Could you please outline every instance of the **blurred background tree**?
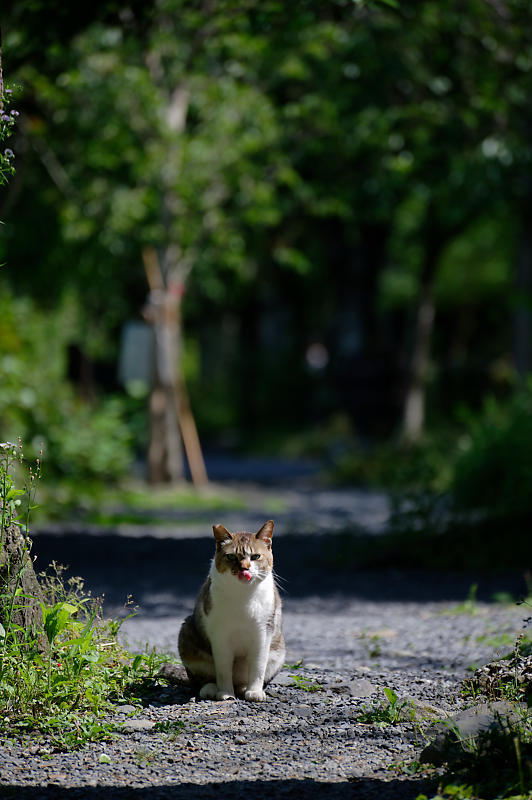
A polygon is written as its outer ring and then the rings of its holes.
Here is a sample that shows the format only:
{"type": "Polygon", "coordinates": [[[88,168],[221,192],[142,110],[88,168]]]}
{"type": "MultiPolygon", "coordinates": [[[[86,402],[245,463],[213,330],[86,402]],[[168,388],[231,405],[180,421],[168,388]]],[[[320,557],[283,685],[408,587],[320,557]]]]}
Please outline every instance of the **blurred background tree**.
{"type": "Polygon", "coordinates": [[[530,212],[532,36],[527,5],[521,0],[482,0],[359,4],[350,0],[278,2],[161,0],[83,4],[75,20],[60,3],[16,3],[4,28],[4,60],[21,114],[15,141],[17,173],[1,200],[3,272],[0,287],[6,316],[31,317],[31,325],[0,326],[0,348],[5,387],[0,396],[0,432],[5,438],[15,431],[31,441],[43,440],[57,472],[126,473],[132,452],[143,458],[148,451],[147,393],[152,390],[151,427],[160,426],[164,453],[150,459],[153,479],[181,480],[183,469],[178,430],[163,422],[168,410],[179,406],[180,375],[186,378],[201,437],[212,446],[263,447],[328,455],[345,479],[387,482],[400,479],[387,468],[392,451],[407,483],[420,450],[422,481],[450,487],[453,463],[476,441],[473,429],[489,395],[513,419],[516,392],[525,392],[530,369],[532,252],[530,212]],[[126,322],[150,315],[157,304],[157,285],[147,286],[148,263],[156,264],[165,296],[173,302],[169,383],[157,349],[155,386],[162,402],[154,403],[154,387],[116,382],[121,332],[126,322]],[[63,440],[81,425],[94,428],[89,441],[100,459],[76,456],[63,440]],[[63,430],[53,419],[69,418],[63,430]]]}

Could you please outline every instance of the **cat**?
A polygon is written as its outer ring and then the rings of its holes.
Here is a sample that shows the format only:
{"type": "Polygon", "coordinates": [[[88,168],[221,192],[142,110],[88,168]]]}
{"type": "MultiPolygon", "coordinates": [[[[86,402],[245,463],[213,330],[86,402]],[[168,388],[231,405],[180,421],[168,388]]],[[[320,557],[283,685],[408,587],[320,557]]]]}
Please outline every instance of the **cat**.
{"type": "Polygon", "coordinates": [[[229,700],[238,695],[248,701],[264,701],[265,695],[264,688],[283,667],[285,655],[285,645],[281,627],[282,618],[281,601],[273,576],[272,538],[274,523],[270,520],[264,524],[256,534],[245,532],[230,533],[222,524],[214,525],[215,551],[209,574],[198,595],[193,614],[185,619],[179,632],[178,645],[179,653],[191,684],[203,699],[229,700]]]}

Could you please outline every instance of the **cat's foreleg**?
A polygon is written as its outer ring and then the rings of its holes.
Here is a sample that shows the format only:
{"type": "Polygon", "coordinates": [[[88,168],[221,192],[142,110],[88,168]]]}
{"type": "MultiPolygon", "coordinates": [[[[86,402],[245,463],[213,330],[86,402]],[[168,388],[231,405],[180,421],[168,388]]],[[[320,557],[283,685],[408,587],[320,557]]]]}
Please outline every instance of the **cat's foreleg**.
{"type": "Polygon", "coordinates": [[[248,685],[244,695],[245,700],[259,702],[265,700],[264,683],[264,679],[270,647],[271,637],[265,637],[258,646],[248,653],[248,685]]]}
{"type": "Polygon", "coordinates": [[[224,700],[235,699],[233,683],[233,667],[234,655],[232,651],[228,649],[226,645],[216,646],[213,642],[213,655],[215,667],[217,692],[216,693],[216,700],[224,700]]]}

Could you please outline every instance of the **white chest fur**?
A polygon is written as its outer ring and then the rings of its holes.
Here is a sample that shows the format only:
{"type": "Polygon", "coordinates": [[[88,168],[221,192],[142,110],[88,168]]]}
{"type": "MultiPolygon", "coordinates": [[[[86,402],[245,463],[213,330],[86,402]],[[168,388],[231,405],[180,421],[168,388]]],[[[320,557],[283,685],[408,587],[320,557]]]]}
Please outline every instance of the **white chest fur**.
{"type": "Polygon", "coordinates": [[[275,601],[273,575],[270,573],[262,580],[255,578],[249,583],[240,580],[229,572],[219,573],[213,565],[210,574],[211,579],[209,613],[203,613],[203,625],[211,644],[223,645],[232,651],[234,656],[247,655],[249,651],[261,646],[268,634],[269,623],[273,615],[275,601]]]}

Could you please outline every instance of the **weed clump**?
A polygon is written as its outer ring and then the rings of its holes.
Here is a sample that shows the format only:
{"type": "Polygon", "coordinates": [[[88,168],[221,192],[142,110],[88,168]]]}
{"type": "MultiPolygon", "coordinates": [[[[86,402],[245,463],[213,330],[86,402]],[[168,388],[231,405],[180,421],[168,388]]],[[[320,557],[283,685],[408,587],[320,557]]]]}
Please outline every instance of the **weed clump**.
{"type": "MultiPolygon", "coordinates": [[[[494,714],[493,723],[475,736],[464,735],[458,726],[450,729],[449,739],[443,760],[446,764],[446,781],[431,800],[466,800],[470,798],[529,800],[532,796],[532,721],[531,704],[532,667],[529,638],[522,634],[517,640],[513,649],[506,657],[479,668],[472,677],[463,683],[463,694],[485,704],[494,714]]],[[[421,795],[415,800],[429,800],[425,795],[421,795]]]]}
{"type": "Polygon", "coordinates": [[[45,735],[54,749],[69,750],[89,742],[109,738],[115,727],[108,718],[115,705],[125,700],[135,703],[135,687],[154,677],[160,665],[160,659],[153,653],[133,656],[122,647],[117,638],[121,621],[104,621],[101,601],[87,593],[80,578],[65,579],[63,568],[53,563],[51,572],[35,576],[29,534],[29,517],[33,504],[36,481],[40,478],[40,466],[30,472],[25,491],[15,488],[10,472],[23,462],[21,444],[3,443],[0,449],[0,735],[22,738],[28,735],[45,735]]]}

